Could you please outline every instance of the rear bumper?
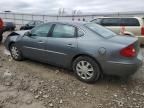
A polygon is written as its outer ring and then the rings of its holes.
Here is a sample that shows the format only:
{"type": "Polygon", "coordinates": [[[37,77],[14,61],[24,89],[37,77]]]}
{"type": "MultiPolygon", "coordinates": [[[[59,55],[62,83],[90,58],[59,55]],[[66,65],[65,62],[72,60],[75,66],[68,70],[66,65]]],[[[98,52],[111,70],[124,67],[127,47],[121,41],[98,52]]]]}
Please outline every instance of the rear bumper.
{"type": "Polygon", "coordinates": [[[124,60],[122,61],[107,61],[103,68],[104,74],[112,75],[121,76],[121,77],[125,76],[129,76],[133,74],[141,67],[143,62],[143,58],[141,53],[140,52],[136,59],[129,61],[124,60]]]}

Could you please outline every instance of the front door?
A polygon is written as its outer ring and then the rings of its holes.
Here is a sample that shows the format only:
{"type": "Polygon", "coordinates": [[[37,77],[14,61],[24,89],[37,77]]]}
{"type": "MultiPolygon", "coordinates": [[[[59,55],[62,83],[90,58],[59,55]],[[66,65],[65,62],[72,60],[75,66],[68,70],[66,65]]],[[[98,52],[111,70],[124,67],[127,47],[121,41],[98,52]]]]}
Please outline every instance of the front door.
{"type": "Polygon", "coordinates": [[[24,36],[20,42],[22,45],[22,52],[25,57],[31,58],[37,60],[44,61],[46,57],[46,45],[48,37],[48,34],[50,30],[51,26],[51,24],[44,24],[39,26],[38,26],[34,28],[31,32],[31,35],[29,36],[24,36]]]}

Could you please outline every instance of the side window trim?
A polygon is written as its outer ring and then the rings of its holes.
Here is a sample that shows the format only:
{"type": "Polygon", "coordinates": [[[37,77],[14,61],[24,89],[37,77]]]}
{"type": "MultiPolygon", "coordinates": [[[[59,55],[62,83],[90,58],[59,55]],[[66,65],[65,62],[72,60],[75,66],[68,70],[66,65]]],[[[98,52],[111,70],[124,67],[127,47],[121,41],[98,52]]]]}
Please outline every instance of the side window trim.
{"type": "Polygon", "coordinates": [[[78,32],[80,29],[83,33],[83,37],[84,36],[85,36],[85,31],[82,29],[78,27],[76,27],[76,37],[82,37],[82,36],[79,36],[78,32]]]}
{"type": "Polygon", "coordinates": [[[51,27],[49,33],[48,32],[48,37],[52,37],[52,34],[54,30],[56,24],[52,23],[51,22],[51,27]]]}

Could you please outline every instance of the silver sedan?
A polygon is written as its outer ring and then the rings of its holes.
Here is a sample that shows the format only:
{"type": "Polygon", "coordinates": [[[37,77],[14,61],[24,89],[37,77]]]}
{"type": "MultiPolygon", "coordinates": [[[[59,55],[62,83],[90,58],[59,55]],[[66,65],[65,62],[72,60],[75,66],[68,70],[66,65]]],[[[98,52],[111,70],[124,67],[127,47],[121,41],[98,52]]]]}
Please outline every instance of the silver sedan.
{"type": "Polygon", "coordinates": [[[102,74],[106,74],[120,76],[128,76],[132,74],[137,71],[142,64],[142,56],[140,52],[138,39],[133,37],[120,36],[105,28],[99,25],[93,23],[79,22],[51,22],[44,24],[40,25],[34,28],[30,31],[17,31],[10,34],[6,40],[5,43],[6,48],[11,52],[12,59],[19,61],[27,58],[47,63],[66,68],[72,69],[75,73],[78,79],[85,82],[90,83],[97,81],[102,74]]]}

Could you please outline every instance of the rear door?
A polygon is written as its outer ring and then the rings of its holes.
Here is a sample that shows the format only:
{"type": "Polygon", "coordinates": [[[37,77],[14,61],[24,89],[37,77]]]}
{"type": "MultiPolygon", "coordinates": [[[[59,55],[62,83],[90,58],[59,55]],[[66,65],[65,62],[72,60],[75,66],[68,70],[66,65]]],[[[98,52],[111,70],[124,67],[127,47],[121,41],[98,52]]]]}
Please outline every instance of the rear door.
{"type": "Polygon", "coordinates": [[[101,22],[101,26],[102,25],[106,27],[114,32],[118,34],[120,33],[120,18],[103,18],[101,22]]]}
{"type": "Polygon", "coordinates": [[[76,28],[74,26],[63,24],[55,24],[54,27],[53,31],[50,36],[49,38],[48,36],[47,48],[46,46],[47,52],[47,59],[50,63],[62,66],[64,66],[64,67],[69,65],[70,61],[73,56],[77,51],[77,43],[76,32],[76,28]]]}

